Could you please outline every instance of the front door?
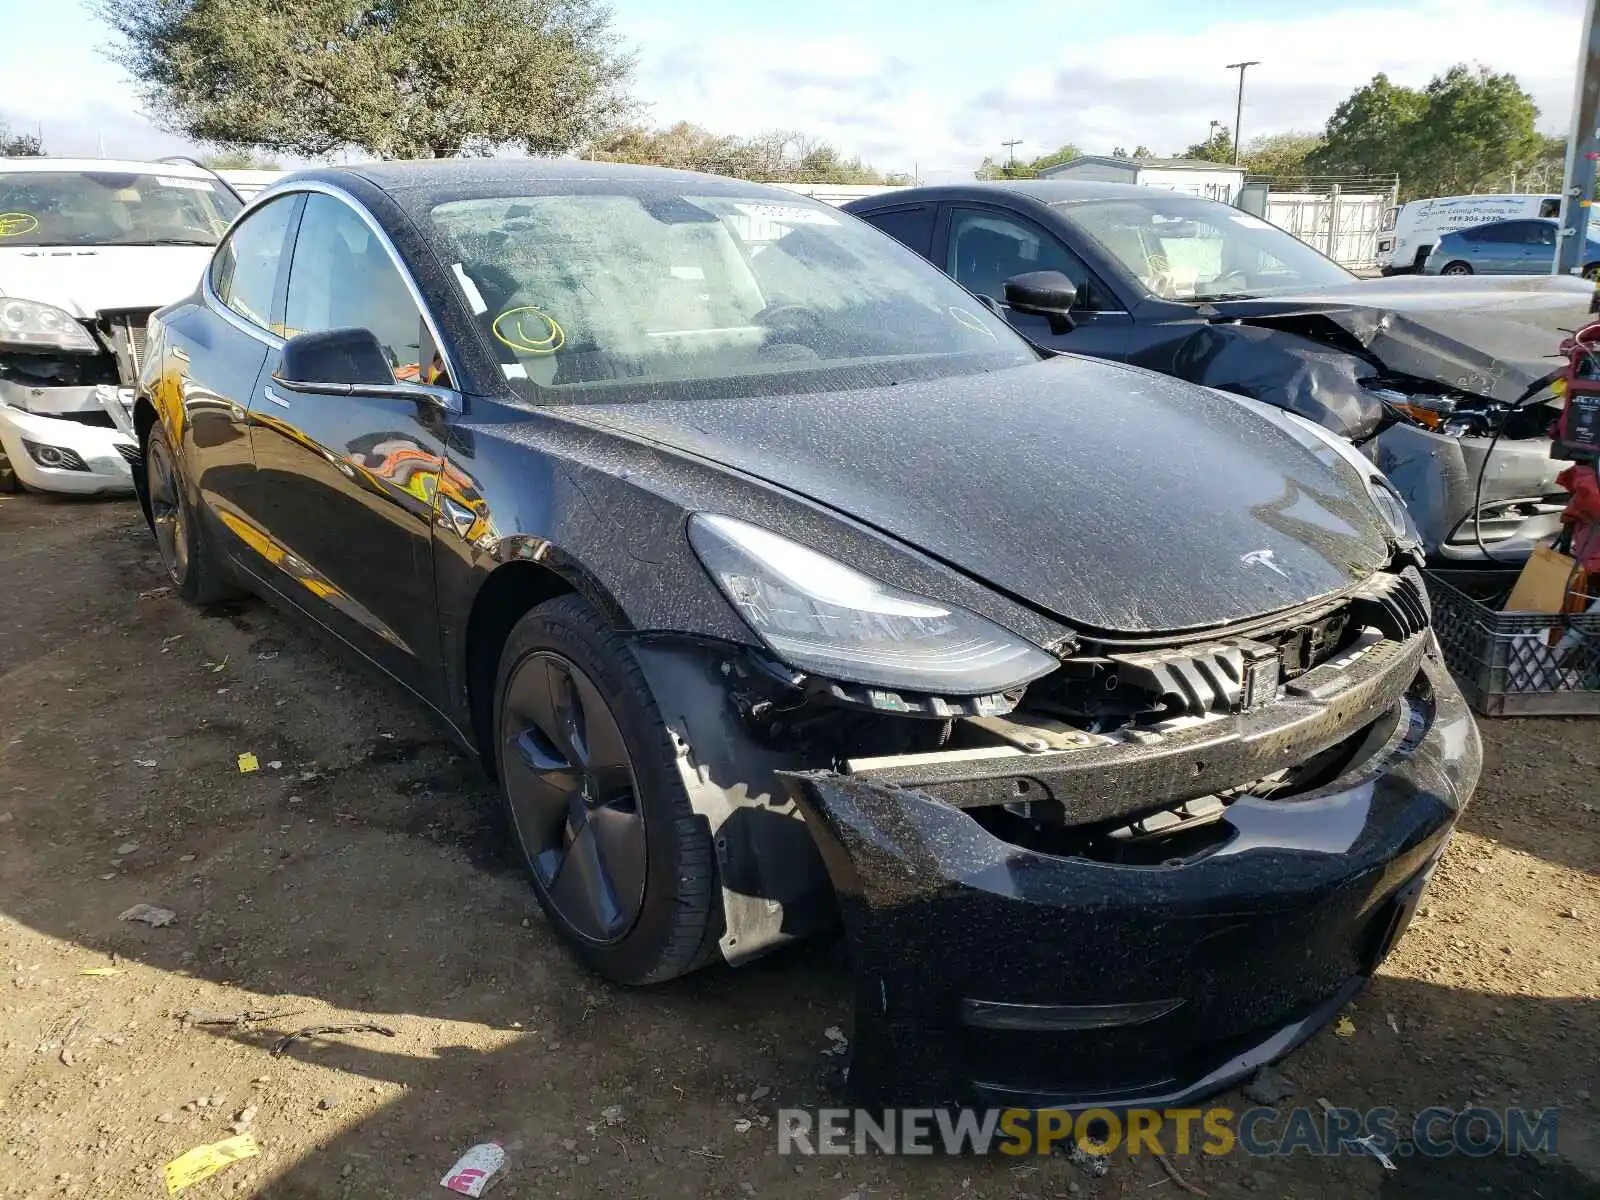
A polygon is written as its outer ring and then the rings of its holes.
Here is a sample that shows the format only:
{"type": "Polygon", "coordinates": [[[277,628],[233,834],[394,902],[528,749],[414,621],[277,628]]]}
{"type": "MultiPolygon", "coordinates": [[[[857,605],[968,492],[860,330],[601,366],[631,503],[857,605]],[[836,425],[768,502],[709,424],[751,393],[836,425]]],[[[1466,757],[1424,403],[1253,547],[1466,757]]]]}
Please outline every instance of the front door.
{"type": "MultiPolygon", "coordinates": [[[[435,401],[294,393],[275,381],[278,353],[272,352],[251,407],[258,510],[275,553],[272,586],[423,696],[437,702],[438,633],[432,571],[432,516],[435,492],[444,460],[445,412],[435,401]]],[[[345,327],[369,328],[389,353],[397,379],[415,383],[422,374],[423,345],[428,344],[420,312],[382,238],[351,203],[315,192],[307,198],[290,262],[284,320],[286,336],[345,327]]]]}

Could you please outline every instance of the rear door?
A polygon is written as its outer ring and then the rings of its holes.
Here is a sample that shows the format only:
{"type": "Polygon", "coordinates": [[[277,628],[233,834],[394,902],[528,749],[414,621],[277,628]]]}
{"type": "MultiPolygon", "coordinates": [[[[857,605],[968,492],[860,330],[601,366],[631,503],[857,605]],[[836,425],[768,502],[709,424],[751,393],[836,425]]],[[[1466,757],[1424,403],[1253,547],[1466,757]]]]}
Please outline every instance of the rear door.
{"type": "Polygon", "coordinates": [[[1484,225],[1474,230],[1464,231],[1463,236],[1473,244],[1473,265],[1476,272],[1487,274],[1515,274],[1524,272],[1528,249],[1522,227],[1527,222],[1503,221],[1484,225]]]}
{"type": "MultiPolygon", "coordinates": [[[[421,695],[436,700],[439,646],[432,572],[431,519],[443,460],[447,412],[433,400],[291,393],[272,380],[279,354],[272,352],[253,403],[252,434],[260,509],[276,553],[271,585],[421,695]]],[[[410,286],[379,228],[353,202],[326,193],[308,195],[290,259],[284,319],[286,336],[354,326],[371,330],[389,354],[397,380],[449,383],[432,371],[434,345],[410,286]]]]}
{"type": "Polygon", "coordinates": [[[215,254],[202,285],[202,303],[175,315],[167,324],[165,368],[177,378],[178,410],[168,415],[177,428],[180,452],[200,492],[200,512],[215,546],[243,565],[255,556],[250,505],[254,468],[248,431],[249,408],[269,351],[281,342],[273,328],[286,275],[287,243],[302,201],[300,196],[285,196],[267,202],[237,223],[215,254]]]}
{"type": "Polygon", "coordinates": [[[947,218],[941,225],[935,262],[970,291],[995,301],[1015,328],[1037,344],[1051,348],[1104,357],[1123,357],[1127,350],[1127,332],[1132,319],[1114,295],[1059,236],[1029,218],[1006,209],[973,203],[947,206],[947,218]],[[1047,317],[1013,311],[1004,299],[1005,280],[1033,271],[1058,271],[1073,281],[1079,292],[1073,314],[1075,329],[1059,334],[1052,331],[1047,317]]]}

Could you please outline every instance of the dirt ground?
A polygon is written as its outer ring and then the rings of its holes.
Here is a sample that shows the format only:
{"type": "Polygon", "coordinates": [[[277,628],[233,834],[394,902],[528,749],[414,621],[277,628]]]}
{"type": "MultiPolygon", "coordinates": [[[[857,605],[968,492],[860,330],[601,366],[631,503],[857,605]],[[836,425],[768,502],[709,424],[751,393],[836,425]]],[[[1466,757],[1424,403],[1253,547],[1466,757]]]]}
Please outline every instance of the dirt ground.
{"type": "MultiPolygon", "coordinates": [[[[1156,1161],[1116,1156],[1102,1179],[1068,1160],[780,1158],[772,1122],[777,1109],[836,1098],[840,1069],[824,1030],[850,1027],[842,948],[825,942],[644,992],[611,988],[578,969],[552,937],[513,862],[494,793],[407,696],[259,602],[204,616],[165,593],[151,542],[133,504],[0,496],[0,1196],[148,1197],[164,1194],[160,1165],[192,1146],[223,1138],[242,1109],[264,1152],[195,1186],[185,1196],[428,1197],[463,1148],[495,1137],[511,1152],[498,1197],[1086,1197],[1182,1197],[1156,1161]],[[343,1033],[270,1054],[277,1037],[304,1025],[372,1021],[395,1034],[343,1033]],[[166,928],[117,920],[139,902],[175,911],[166,928]],[[217,1026],[179,1019],[254,1012],[258,1021],[217,1026]],[[241,775],[237,758],[248,751],[261,769],[241,775]]],[[[1425,1106],[1560,1107],[1559,1155],[1550,1158],[1404,1159],[1388,1174],[1374,1158],[1174,1158],[1186,1185],[1217,1197],[1600,1197],[1600,821],[1600,723],[1551,720],[1485,723],[1488,760],[1481,788],[1415,924],[1378,979],[1351,1005],[1348,1037],[1325,1030],[1284,1064],[1300,1104],[1425,1106]]]]}

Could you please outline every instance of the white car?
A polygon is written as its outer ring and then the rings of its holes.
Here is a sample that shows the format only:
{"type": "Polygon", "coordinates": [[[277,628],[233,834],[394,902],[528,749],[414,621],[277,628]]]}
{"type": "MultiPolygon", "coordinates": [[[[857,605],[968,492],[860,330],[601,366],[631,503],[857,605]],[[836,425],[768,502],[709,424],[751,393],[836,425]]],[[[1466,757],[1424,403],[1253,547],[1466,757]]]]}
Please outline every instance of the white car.
{"type": "Polygon", "coordinates": [[[1560,197],[1541,193],[1508,193],[1453,196],[1413,200],[1386,213],[1377,246],[1377,264],[1385,275],[1420,272],[1439,238],[1448,233],[1489,223],[1526,218],[1559,217],[1560,197]]]}
{"type": "Polygon", "coordinates": [[[192,291],[218,240],[242,205],[236,193],[212,171],[185,163],[82,159],[0,158],[0,490],[19,483],[38,490],[86,494],[132,491],[131,465],[139,456],[129,414],[150,312],[192,291]]]}

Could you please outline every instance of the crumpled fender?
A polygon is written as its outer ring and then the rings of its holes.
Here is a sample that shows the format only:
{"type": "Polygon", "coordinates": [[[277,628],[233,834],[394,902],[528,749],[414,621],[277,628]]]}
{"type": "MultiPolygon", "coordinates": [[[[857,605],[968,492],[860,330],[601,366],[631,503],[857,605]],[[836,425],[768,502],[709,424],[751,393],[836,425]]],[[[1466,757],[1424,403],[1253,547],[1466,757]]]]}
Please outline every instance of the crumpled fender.
{"type": "Polygon", "coordinates": [[[1150,364],[1188,381],[1257,399],[1312,420],[1342,436],[1359,441],[1371,437],[1383,420],[1382,402],[1365,390],[1362,382],[1378,374],[1375,366],[1352,354],[1282,330],[1243,324],[1228,323],[1203,326],[1177,347],[1170,367],[1150,364]]]}

